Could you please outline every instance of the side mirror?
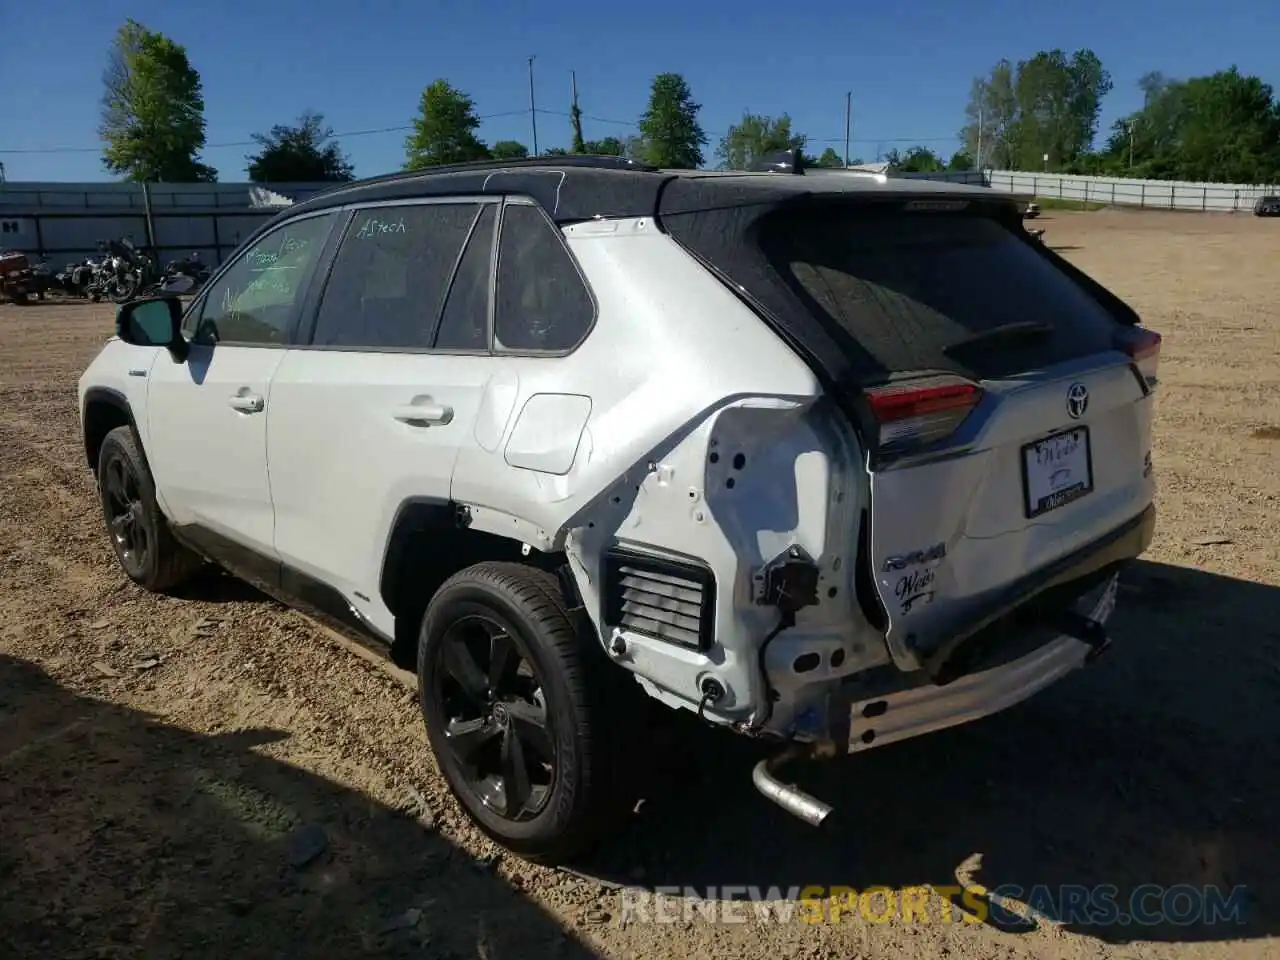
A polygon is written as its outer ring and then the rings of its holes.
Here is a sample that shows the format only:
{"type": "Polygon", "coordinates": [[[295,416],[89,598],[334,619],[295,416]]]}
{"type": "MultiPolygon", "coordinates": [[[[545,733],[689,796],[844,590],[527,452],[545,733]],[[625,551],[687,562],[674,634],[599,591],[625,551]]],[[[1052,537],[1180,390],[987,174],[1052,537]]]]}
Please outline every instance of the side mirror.
{"type": "Polygon", "coordinates": [[[119,307],[116,318],[117,334],[123,342],[140,346],[161,346],[167,349],[175,362],[181,362],[187,358],[188,346],[180,331],[183,307],[177,297],[166,296],[138,300],[126,303],[119,307]]]}

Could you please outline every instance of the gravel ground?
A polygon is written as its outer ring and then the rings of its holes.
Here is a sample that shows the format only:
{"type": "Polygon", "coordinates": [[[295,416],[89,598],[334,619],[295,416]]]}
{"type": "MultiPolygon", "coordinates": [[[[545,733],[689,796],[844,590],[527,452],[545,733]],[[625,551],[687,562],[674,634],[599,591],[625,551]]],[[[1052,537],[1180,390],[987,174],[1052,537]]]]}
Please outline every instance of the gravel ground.
{"type": "Polygon", "coordinates": [[[437,773],[406,679],[230,578],[211,576],[178,599],[146,595],[127,582],[111,555],[77,435],[74,381],[111,330],[111,308],[81,304],[0,305],[0,957],[655,957],[1280,958],[1276,819],[1280,797],[1280,419],[1280,223],[1241,217],[1103,211],[1042,217],[1048,242],[1126,297],[1165,338],[1155,451],[1161,512],[1156,543],[1125,579],[1108,657],[1019,707],[972,725],[801,772],[805,787],[837,805],[838,819],[820,834],[771,807],[750,788],[751,744],[686,724],[661,752],[666,766],[630,831],[576,872],[541,869],[502,855],[465,821],[437,773]],[[854,912],[829,920],[713,922],[697,912],[661,924],[626,918],[623,898],[656,886],[886,886],[892,891],[961,884],[1114,886],[1121,903],[1142,884],[1245,887],[1243,923],[1088,924],[1067,916],[1056,923],[942,922],[936,893],[921,920],[874,922],[854,912]]]}

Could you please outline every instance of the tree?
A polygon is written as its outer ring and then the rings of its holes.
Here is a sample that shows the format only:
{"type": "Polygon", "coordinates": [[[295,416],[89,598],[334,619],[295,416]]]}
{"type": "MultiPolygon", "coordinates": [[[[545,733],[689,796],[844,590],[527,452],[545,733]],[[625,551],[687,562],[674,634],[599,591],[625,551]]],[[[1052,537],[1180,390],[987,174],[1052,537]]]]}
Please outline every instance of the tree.
{"type": "Polygon", "coordinates": [[[1090,151],[1097,127],[1097,118],[1102,99],[1112,86],[1110,76],[1090,49],[1078,51],[1068,59],[1062,50],[1042,51],[1018,65],[1015,88],[1018,106],[1016,160],[1020,169],[1038,169],[1043,162],[1055,169],[1070,169],[1090,151]]]}
{"type": "Polygon", "coordinates": [[[966,150],[959,150],[953,154],[947,165],[947,170],[955,172],[966,172],[975,170],[975,164],[974,159],[966,150]]]}
{"type": "Polygon", "coordinates": [[[791,128],[791,118],[785,113],[776,118],[746,112],[738,123],[731,126],[716,148],[716,155],[723,169],[738,170],[750,169],[765,156],[775,153],[803,148],[806,138],[801,134],[793,134],[791,128]]]}
{"type": "Polygon", "coordinates": [[[686,80],[678,73],[661,73],[653,80],[648,107],[638,123],[643,142],[643,159],[656,166],[674,169],[693,169],[701,166],[705,160],[701,148],[707,144],[707,138],[697,119],[702,106],[694,101],[686,80]]]}
{"type": "Polygon", "coordinates": [[[252,183],[279,183],[340,182],[353,180],[354,168],[333,139],[333,130],[324,124],[323,114],[306,110],[300,117],[296,126],[276,125],[266,134],[256,133],[251,136],[261,149],[257,154],[248,156],[246,170],[252,183]]]}
{"type": "Polygon", "coordinates": [[[1101,159],[1105,170],[1140,177],[1202,181],[1265,183],[1280,179],[1280,104],[1276,104],[1273,89],[1256,76],[1243,75],[1234,67],[1208,76],[1173,82],[1158,74],[1148,74],[1139,81],[1144,93],[1144,108],[1116,122],[1101,159]]]}
{"type": "Polygon", "coordinates": [[[406,161],[403,169],[411,170],[446,164],[467,162],[486,159],[490,156],[488,148],[475,134],[481,122],[475,115],[473,100],[443,79],[437,79],[422,91],[418,115],[412,120],[412,131],[405,141],[406,161]]]}
{"type": "Polygon", "coordinates": [[[528,157],[529,153],[528,148],[522,143],[512,140],[502,140],[495,142],[490,150],[490,154],[493,159],[501,160],[522,159],[528,157]]]}
{"type": "Polygon", "coordinates": [[[812,165],[827,168],[842,168],[844,164],[842,157],[831,147],[826,147],[819,157],[818,156],[812,165]]]}
{"type": "Polygon", "coordinates": [[[569,156],[569,150],[563,147],[552,147],[543,152],[542,156],[569,156]]]}
{"type": "Polygon", "coordinates": [[[928,173],[942,171],[945,167],[943,161],[929,148],[922,146],[911,146],[895,165],[901,172],[913,172],[928,173]]]}
{"type": "Polygon", "coordinates": [[[581,153],[589,155],[602,156],[616,156],[621,157],[627,155],[627,145],[619,138],[610,136],[598,140],[586,141],[582,146],[581,153]]]}
{"type": "Polygon", "coordinates": [[[1078,166],[1090,152],[1096,133],[1101,101],[1112,88],[1111,77],[1092,50],[1080,49],[1069,57],[1061,50],[1041,51],[1014,66],[1006,59],[997,63],[985,77],[975,78],[966,110],[967,123],[961,132],[965,151],[974,156],[979,165],[1021,169],[1039,169],[1048,154],[1048,164],[1059,170],[1078,166]]]}
{"type": "Polygon", "coordinates": [[[1013,65],[1006,59],[998,62],[985,77],[975,78],[972,84],[970,98],[965,110],[967,122],[960,135],[966,152],[972,154],[979,165],[1009,168],[1014,162],[1017,104],[1015,92],[1013,65]]]}
{"type": "Polygon", "coordinates": [[[134,181],[171,182],[216,182],[218,172],[198,159],[206,142],[203,91],[200,77],[189,61],[184,47],[130,18],[117,32],[104,76],[100,137],[104,141],[103,164],[107,171],[134,181]]]}

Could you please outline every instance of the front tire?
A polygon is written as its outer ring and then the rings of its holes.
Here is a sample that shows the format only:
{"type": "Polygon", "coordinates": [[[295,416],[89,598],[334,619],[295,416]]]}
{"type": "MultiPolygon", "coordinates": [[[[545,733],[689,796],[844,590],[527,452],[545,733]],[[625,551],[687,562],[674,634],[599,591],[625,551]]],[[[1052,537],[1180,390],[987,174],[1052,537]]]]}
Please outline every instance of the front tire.
{"type": "Polygon", "coordinates": [[[495,841],[528,860],[551,864],[567,860],[621,820],[632,809],[625,769],[636,765],[626,746],[639,715],[623,716],[620,710],[641,692],[605,656],[588,627],[567,606],[557,579],[547,572],[521,564],[492,562],[475,565],[451,577],[433,597],[421,625],[418,655],[419,696],[431,746],[451,791],[475,823],[495,841]]]}
{"type": "Polygon", "coordinates": [[[99,452],[97,478],[105,524],[118,560],[127,575],[137,584],[152,592],[166,592],[189,580],[204,565],[197,556],[176,541],[156,500],[154,482],[131,428],[123,426],[111,430],[104,439],[99,452]]]}

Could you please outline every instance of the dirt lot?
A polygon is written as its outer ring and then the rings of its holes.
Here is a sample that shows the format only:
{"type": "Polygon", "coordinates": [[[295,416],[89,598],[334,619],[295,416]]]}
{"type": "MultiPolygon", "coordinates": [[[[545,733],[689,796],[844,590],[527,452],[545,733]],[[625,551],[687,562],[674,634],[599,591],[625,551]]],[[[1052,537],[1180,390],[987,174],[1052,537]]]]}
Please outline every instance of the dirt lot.
{"type": "Polygon", "coordinates": [[[691,727],[674,767],[627,835],[577,875],[532,867],[499,853],[468,826],[443,788],[403,679],[359,657],[307,621],[225,578],[212,578],[184,599],[149,597],[127,583],[111,555],[77,436],[74,381],[111,329],[110,309],[86,305],[0,309],[0,955],[7,957],[673,957],[1280,958],[1280,871],[1276,827],[1280,798],[1280,224],[1241,217],[1105,212],[1045,216],[1048,242],[1128,298],[1165,337],[1156,445],[1161,515],[1157,542],[1127,578],[1114,627],[1118,647],[1095,666],[1015,709],[986,721],[804,773],[806,786],[837,805],[841,817],[822,835],[771,807],[750,788],[751,745],[691,727]],[[1114,885],[1121,905],[1140,884],[1248,887],[1243,924],[1090,925],[1079,923],[942,922],[933,900],[925,922],[871,922],[855,913],[832,922],[713,923],[698,915],[663,924],[623,923],[619,886],[944,886],[1114,885]]]}

